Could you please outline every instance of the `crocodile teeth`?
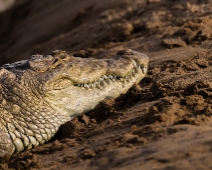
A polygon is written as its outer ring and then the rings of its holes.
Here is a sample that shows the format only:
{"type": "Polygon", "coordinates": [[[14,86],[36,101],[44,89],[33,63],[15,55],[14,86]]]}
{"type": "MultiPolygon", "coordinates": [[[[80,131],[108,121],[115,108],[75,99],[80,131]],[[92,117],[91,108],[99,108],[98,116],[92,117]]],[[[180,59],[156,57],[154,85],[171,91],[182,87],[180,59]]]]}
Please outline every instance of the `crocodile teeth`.
{"type": "Polygon", "coordinates": [[[103,77],[104,79],[108,79],[108,78],[105,74],[103,77]]]}
{"type": "Polygon", "coordinates": [[[133,60],[132,60],[134,67],[137,67],[137,63],[133,60]]]}
{"type": "Polygon", "coordinates": [[[119,78],[120,81],[124,81],[126,79],[122,78],[119,78]]]}
{"type": "Polygon", "coordinates": [[[133,66],[134,66],[133,69],[130,70],[124,77],[120,77],[109,75],[104,75],[95,82],[88,84],[76,84],[76,86],[81,87],[87,88],[91,88],[95,87],[100,88],[105,85],[107,84],[105,83],[109,84],[112,81],[113,82],[117,81],[124,82],[131,80],[136,74],[136,73],[141,72],[144,74],[148,73],[147,72],[147,68],[145,67],[141,67],[141,66],[137,64],[135,60],[132,60],[133,66]]]}
{"type": "Polygon", "coordinates": [[[86,88],[89,88],[89,85],[88,84],[84,84],[85,89],[86,88]]]}
{"type": "Polygon", "coordinates": [[[148,69],[144,67],[145,68],[142,68],[143,75],[144,74],[146,74],[147,70],[148,69]]]}
{"type": "Polygon", "coordinates": [[[87,84],[87,87],[90,88],[91,86],[91,84],[87,84]]]}

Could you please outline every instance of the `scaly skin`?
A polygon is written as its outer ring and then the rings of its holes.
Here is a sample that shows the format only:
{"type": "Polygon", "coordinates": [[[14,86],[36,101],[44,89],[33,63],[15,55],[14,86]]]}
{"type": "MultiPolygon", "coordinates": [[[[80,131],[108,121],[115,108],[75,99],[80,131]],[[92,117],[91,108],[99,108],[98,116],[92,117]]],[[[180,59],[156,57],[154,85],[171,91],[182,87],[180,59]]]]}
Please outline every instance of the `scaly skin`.
{"type": "Polygon", "coordinates": [[[69,56],[65,51],[55,51],[51,54],[46,56],[40,55],[33,55],[30,59],[2,66],[0,72],[0,159],[8,159],[12,154],[35,147],[44,143],[52,138],[57,132],[61,125],[77,116],[93,109],[100,101],[111,97],[115,98],[124,93],[134,84],[139,82],[145,75],[147,71],[148,61],[148,57],[144,54],[130,50],[119,51],[114,59],[106,59],[80,58],[69,56]]]}

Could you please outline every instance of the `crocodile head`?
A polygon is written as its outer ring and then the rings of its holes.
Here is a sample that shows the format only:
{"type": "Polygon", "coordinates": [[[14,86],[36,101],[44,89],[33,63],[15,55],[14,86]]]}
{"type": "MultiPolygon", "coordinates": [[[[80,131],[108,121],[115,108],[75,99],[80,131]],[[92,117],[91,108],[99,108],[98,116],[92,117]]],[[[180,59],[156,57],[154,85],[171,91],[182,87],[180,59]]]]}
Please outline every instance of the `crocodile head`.
{"type": "Polygon", "coordinates": [[[115,98],[124,93],[134,84],[139,82],[145,75],[147,71],[147,67],[149,59],[146,55],[132,50],[126,50],[122,51],[119,51],[113,59],[104,59],[82,58],[70,56],[65,51],[55,51],[50,55],[45,56],[35,55],[28,62],[31,70],[32,70],[38,74],[38,81],[42,84],[44,97],[47,102],[56,110],[60,113],[63,114],[75,117],[80,114],[87,112],[94,108],[100,101],[111,97],[115,98]]]}
{"type": "Polygon", "coordinates": [[[46,56],[40,55],[33,55],[30,59],[4,65],[0,69],[0,154],[0,158],[6,159],[14,153],[40,145],[52,138],[56,133],[62,124],[71,119],[94,108],[100,101],[109,98],[116,98],[121,94],[126,92],[134,83],[138,83],[145,75],[147,71],[148,57],[144,54],[130,50],[126,50],[118,52],[116,57],[112,59],[103,59],[81,58],[70,56],[65,51],[55,51],[51,54],[46,56]]]}

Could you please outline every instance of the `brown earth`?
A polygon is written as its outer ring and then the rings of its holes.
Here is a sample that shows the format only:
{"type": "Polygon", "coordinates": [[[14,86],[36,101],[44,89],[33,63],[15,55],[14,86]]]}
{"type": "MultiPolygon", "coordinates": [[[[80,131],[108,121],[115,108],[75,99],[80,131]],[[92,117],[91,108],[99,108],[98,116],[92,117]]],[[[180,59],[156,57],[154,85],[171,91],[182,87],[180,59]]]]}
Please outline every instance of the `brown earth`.
{"type": "Polygon", "coordinates": [[[38,1],[34,0],[18,0],[14,6],[0,15],[0,60],[1,64],[27,58],[32,54],[38,53],[45,54],[57,49],[65,50],[75,56],[101,58],[110,58],[118,51],[127,47],[147,54],[150,58],[148,74],[139,84],[132,87],[126,95],[122,95],[118,99],[102,101],[95,110],[72,121],[62,126],[57,136],[51,141],[37,148],[14,155],[9,162],[0,164],[0,169],[22,169],[63,170],[72,169],[77,170],[81,169],[94,170],[119,169],[126,170],[130,169],[167,170],[190,170],[212,169],[212,68],[212,0],[172,0],[109,0],[105,1],[89,0],[82,2],[75,0],[65,0],[61,1],[51,0],[38,1]]]}

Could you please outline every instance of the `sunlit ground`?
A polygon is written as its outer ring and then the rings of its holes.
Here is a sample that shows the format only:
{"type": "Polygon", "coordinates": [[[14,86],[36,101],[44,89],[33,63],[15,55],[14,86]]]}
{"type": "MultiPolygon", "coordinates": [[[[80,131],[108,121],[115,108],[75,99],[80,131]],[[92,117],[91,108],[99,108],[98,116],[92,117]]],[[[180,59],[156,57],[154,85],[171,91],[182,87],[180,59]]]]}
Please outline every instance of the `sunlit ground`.
{"type": "Polygon", "coordinates": [[[0,12],[3,11],[12,6],[15,1],[16,0],[0,0],[0,12]]]}

